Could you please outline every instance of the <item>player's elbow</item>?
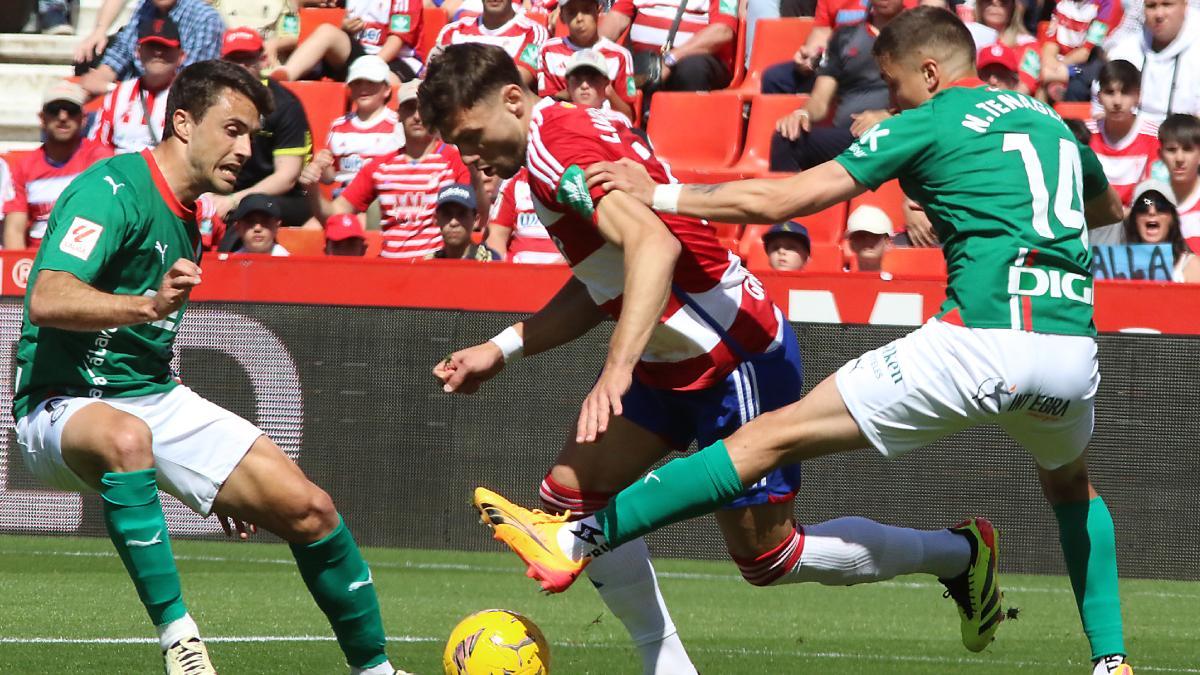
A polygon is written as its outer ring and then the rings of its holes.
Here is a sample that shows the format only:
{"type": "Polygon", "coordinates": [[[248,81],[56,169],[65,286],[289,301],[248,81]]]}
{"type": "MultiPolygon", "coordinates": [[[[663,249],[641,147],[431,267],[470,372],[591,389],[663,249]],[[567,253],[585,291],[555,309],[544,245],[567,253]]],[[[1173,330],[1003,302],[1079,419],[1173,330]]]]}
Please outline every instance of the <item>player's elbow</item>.
{"type": "Polygon", "coordinates": [[[46,326],[52,323],[54,315],[52,303],[47,294],[42,283],[34,283],[29,301],[28,316],[30,323],[38,327],[46,326]]]}

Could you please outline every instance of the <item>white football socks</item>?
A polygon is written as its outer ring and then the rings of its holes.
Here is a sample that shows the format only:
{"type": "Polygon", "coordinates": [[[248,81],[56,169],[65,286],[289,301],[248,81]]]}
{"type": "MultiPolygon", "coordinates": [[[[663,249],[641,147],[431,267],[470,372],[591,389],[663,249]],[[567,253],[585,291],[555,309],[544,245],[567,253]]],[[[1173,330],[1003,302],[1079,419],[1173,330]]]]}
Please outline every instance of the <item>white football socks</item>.
{"type": "Polygon", "coordinates": [[[886,580],[903,574],[926,573],[942,578],[953,578],[966,570],[970,557],[970,546],[966,538],[946,530],[926,531],[884,525],[862,517],[844,517],[804,527],[804,541],[799,563],[774,583],[816,582],[828,585],[845,585],[886,580]]]}
{"type": "Polygon", "coordinates": [[[384,662],[375,666],[369,668],[363,669],[351,667],[350,671],[351,675],[394,675],[400,671],[393,667],[390,662],[385,660],[384,662]]]}
{"type": "Polygon", "coordinates": [[[607,552],[607,544],[598,522],[594,516],[589,515],[560,528],[557,533],[557,541],[563,553],[572,560],[578,561],[590,555],[596,557],[603,552],[607,552]]]}
{"type": "Polygon", "coordinates": [[[1094,667],[1092,675],[1109,675],[1115,671],[1126,661],[1124,655],[1111,655],[1100,658],[1094,663],[1094,667]]]}
{"type": "Polygon", "coordinates": [[[646,543],[639,538],[592,560],[586,570],[589,577],[612,613],[621,620],[639,651],[643,662],[643,673],[650,675],[692,675],[696,672],[679,638],[658,586],[646,543]]]}
{"type": "Polygon", "coordinates": [[[198,626],[190,614],[185,613],[184,617],[156,627],[161,650],[165,651],[178,641],[193,637],[199,637],[198,626]]]}

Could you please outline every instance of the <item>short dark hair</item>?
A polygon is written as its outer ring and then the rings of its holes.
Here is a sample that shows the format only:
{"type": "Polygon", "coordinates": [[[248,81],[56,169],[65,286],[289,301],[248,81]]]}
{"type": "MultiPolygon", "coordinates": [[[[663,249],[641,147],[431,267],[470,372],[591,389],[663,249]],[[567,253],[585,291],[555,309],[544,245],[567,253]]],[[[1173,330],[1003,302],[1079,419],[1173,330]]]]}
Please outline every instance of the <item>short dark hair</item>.
{"type": "Polygon", "coordinates": [[[476,43],[449,45],[427,65],[425,77],[418,91],[420,114],[424,123],[442,131],[445,123],[453,119],[459,112],[469,109],[504,86],[512,84],[523,86],[523,80],[512,58],[501,47],[476,43]]]}
{"type": "Polygon", "coordinates": [[[940,61],[962,60],[969,65],[974,65],[976,52],[971,34],[962,21],[953,13],[940,7],[919,6],[901,13],[888,23],[878,36],[872,48],[873,55],[878,59],[885,57],[894,61],[921,55],[934,57],[940,61]]]}
{"type": "Polygon", "coordinates": [[[1159,127],[1158,136],[1160,144],[1175,143],[1185,147],[1193,147],[1200,146],[1200,119],[1188,114],[1171,114],[1159,127]]]}
{"type": "Polygon", "coordinates": [[[243,67],[222,60],[209,60],[192,64],[181,71],[172,84],[168,98],[166,112],[166,122],[163,139],[174,136],[173,115],[178,110],[184,110],[199,122],[212,106],[216,104],[223,92],[231,90],[246,96],[255,106],[260,115],[268,115],[274,108],[273,99],[267,87],[243,67]]]}
{"type": "Polygon", "coordinates": [[[1064,118],[1063,121],[1066,126],[1080,145],[1085,146],[1089,145],[1092,135],[1085,122],[1081,120],[1072,118],[1064,118]]]}
{"type": "Polygon", "coordinates": [[[1122,92],[1139,92],[1141,87],[1141,74],[1137,67],[1128,61],[1119,59],[1106,63],[1100,70],[1097,79],[1102,90],[1112,84],[1119,84],[1122,92]]]}

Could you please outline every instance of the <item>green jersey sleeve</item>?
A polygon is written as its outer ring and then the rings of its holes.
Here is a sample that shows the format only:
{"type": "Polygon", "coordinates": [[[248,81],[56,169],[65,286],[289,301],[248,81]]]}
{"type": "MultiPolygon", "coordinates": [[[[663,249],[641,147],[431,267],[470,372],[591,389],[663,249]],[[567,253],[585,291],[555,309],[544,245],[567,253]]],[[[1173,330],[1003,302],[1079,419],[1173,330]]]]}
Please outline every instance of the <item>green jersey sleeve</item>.
{"type": "Polygon", "coordinates": [[[65,271],[88,283],[95,282],[119,248],[130,228],[130,218],[135,215],[128,212],[123,199],[114,196],[113,188],[105,180],[117,181],[113,176],[93,171],[80,176],[65,192],[57,202],[48,222],[47,231],[37,256],[36,267],[41,270],[65,271]]]}
{"type": "Polygon", "coordinates": [[[883,183],[896,177],[923,155],[931,145],[936,128],[930,119],[928,105],[906,111],[882,121],[862,134],[850,147],[834,159],[848,171],[855,180],[873,190],[883,183]]]}
{"type": "Polygon", "coordinates": [[[1093,150],[1086,146],[1080,144],[1080,153],[1082,165],[1083,193],[1084,203],[1103,193],[1108,189],[1109,183],[1101,164],[1093,150]]]}

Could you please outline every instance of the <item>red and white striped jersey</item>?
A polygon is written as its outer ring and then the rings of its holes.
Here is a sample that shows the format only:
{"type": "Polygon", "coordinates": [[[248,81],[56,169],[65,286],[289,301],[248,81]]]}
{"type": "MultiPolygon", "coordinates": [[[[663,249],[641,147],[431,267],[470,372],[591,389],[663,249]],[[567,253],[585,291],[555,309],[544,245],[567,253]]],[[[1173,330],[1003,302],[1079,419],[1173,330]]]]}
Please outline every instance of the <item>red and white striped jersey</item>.
{"type": "Polygon", "coordinates": [[[201,249],[205,251],[216,251],[223,239],[227,228],[223,219],[218,215],[213,193],[203,193],[195,202],[194,210],[197,226],[201,236],[201,249]]]}
{"type": "Polygon", "coordinates": [[[1193,253],[1200,253],[1200,185],[1198,185],[1191,194],[1180,200],[1177,208],[1180,215],[1180,221],[1181,233],[1189,247],[1193,253]]]}
{"type": "Polygon", "coordinates": [[[96,123],[91,130],[88,138],[112,149],[115,154],[135,152],[154,147],[162,140],[164,130],[167,100],[169,93],[169,87],[158,92],[152,92],[142,88],[140,78],[131,78],[123,81],[105,96],[96,123]]]}
{"type": "Polygon", "coordinates": [[[337,119],[332,123],[327,139],[327,146],[334,157],[335,183],[343,186],[352,181],[362,167],[374,158],[393,153],[404,145],[404,133],[396,111],[385,107],[376,112],[371,118],[362,121],[353,111],[337,119]]]}
{"type": "Polygon", "coordinates": [[[1059,0],[1056,5],[1052,20],[1048,28],[1046,37],[1057,42],[1062,54],[1084,46],[1093,47],[1102,44],[1111,26],[1114,4],[1113,0],[1059,0]]]}
{"type": "Polygon", "coordinates": [[[59,196],[71,181],[97,161],[112,156],[111,149],[85,138],[69,160],[61,166],[56,166],[48,161],[43,147],[20,155],[15,159],[9,158],[13,189],[12,197],[4,203],[3,213],[27,212],[29,218],[26,242],[30,246],[39,243],[45,232],[50,212],[59,196]]]}
{"type": "MultiPolygon", "coordinates": [[[[541,56],[541,69],[538,74],[538,92],[541,97],[553,96],[566,88],[566,66],[572,55],[583,48],[570,43],[569,37],[550,38],[542,47],[541,56]]],[[[632,105],[636,96],[636,86],[632,77],[632,55],[625,48],[605,38],[601,37],[591,48],[604,56],[608,66],[608,74],[613,88],[621,99],[632,105]]]]}
{"type": "Polygon", "coordinates": [[[4,207],[6,203],[14,197],[14,193],[11,172],[7,163],[4,158],[0,157],[0,220],[3,219],[5,211],[4,207]]]}
{"type": "Polygon", "coordinates": [[[377,197],[381,205],[382,258],[419,259],[441,247],[442,238],[434,218],[437,192],[444,186],[454,183],[471,183],[469,171],[454,146],[439,142],[418,160],[413,160],[401,150],[377,158],[368,163],[341,194],[357,211],[364,211],[377,197]]]}
{"type": "MultiPolygon", "coordinates": [[[[719,243],[712,227],[702,220],[675,215],[659,216],[684,249],[675,266],[668,303],[634,372],[648,386],[672,390],[694,390],[709,387],[729,374],[742,361],[738,354],[753,355],[771,351],[781,344],[783,319],[756,277],[747,271],[739,258],[719,243]]],[[[660,162],[620,118],[602,109],[590,109],[544,99],[533,109],[526,160],[535,209],[578,279],[585,284],[593,301],[616,319],[621,315],[624,287],[623,251],[601,237],[593,205],[606,195],[600,188],[588,190],[583,169],[596,162],[628,158],[642,163],[657,182],[675,182],[666,165],[660,162]]]]}
{"type": "Polygon", "coordinates": [[[563,257],[538,217],[533,204],[527,169],[522,168],[517,174],[502,184],[490,219],[490,225],[509,228],[513,231],[508,244],[508,261],[516,263],[529,263],[550,264],[563,262],[563,257]]]}
{"type": "MultiPolygon", "coordinates": [[[[632,21],[629,36],[633,44],[633,52],[658,51],[665,43],[680,4],[681,0],[615,0],[611,11],[630,17],[632,21]]],[[[737,12],[738,0],[682,0],[687,3],[674,43],[675,47],[683,46],[699,31],[711,24],[722,23],[734,30],[734,39],[722,46],[715,56],[723,61],[732,73],[733,65],[733,56],[738,26],[737,12]]]]}
{"type": "Polygon", "coordinates": [[[540,49],[549,37],[548,30],[544,25],[527,17],[519,12],[510,21],[495,29],[490,29],[483,25],[481,17],[469,17],[450,23],[443,27],[436,40],[436,44],[442,46],[466,43],[480,43],[499,46],[511,56],[519,67],[523,67],[535,74],[540,70],[540,49]]]}
{"type": "Polygon", "coordinates": [[[1125,138],[1109,139],[1104,133],[1103,120],[1089,120],[1085,123],[1092,134],[1089,145],[1099,159],[1109,183],[1117,192],[1125,206],[1129,206],[1135,186],[1150,175],[1151,166],[1157,160],[1160,145],[1157,137],[1159,125],[1147,119],[1139,118],[1125,138]]]}
{"type": "Polygon", "coordinates": [[[423,6],[420,0],[346,0],[347,15],[361,19],[365,25],[356,36],[366,54],[377,54],[390,35],[398,35],[403,44],[397,58],[412,57],[421,35],[423,12],[423,6]]]}

